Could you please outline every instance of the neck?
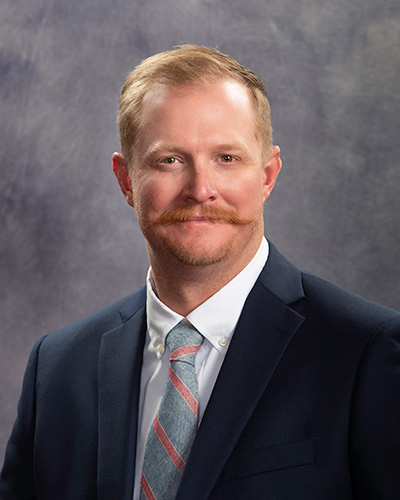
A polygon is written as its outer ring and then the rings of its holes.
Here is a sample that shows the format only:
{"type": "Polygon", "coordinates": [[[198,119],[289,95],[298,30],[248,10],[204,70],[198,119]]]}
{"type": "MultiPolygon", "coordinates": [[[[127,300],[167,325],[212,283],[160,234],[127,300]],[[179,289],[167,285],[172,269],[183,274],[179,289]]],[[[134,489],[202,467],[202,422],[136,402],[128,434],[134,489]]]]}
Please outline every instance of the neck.
{"type": "Polygon", "coordinates": [[[258,250],[260,242],[251,250],[233,262],[230,258],[225,261],[203,266],[193,266],[181,263],[174,258],[170,258],[163,256],[157,258],[149,251],[150,262],[152,269],[152,274],[159,299],[172,310],[183,316],[186,316],[227,284],[248,265],[258,250]]]}

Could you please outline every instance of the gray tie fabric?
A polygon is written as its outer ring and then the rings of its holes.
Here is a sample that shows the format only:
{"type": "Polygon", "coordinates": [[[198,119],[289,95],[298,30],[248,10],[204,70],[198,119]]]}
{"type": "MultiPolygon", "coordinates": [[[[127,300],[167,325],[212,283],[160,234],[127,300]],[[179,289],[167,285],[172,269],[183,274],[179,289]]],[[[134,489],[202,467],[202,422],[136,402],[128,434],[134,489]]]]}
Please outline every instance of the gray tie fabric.
{"type": "Polygon", "coordinates": [[[187,459],[196,434],[198,422],[198,390],[195,369],[195,356],[203,340],[202,336],[192,325],[179,323],[168,333],[166,341],[170,352],[169,374],[160,405],[147,439],[142,474],[140,500],[174,500],[187,459]]]}

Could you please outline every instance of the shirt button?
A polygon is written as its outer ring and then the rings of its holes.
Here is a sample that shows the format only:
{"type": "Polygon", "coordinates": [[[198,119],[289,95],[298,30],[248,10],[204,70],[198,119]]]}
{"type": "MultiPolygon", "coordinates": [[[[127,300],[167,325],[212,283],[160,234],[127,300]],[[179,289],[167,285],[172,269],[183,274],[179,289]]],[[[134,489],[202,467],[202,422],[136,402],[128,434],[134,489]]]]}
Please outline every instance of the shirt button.
{"type": "Polygon", "coordinates": [[[162,353],[163,351],[163,345],[164,344],[160,343],[156,346],[156,350],[158,353],[162,353]]]}
{"type": "Polygon", "coordinates": [[[229,338],[223,337],[219,340],[219,345],[222,347],[228,346],[227,345],[229,341],[228,339],[229,338]]]}

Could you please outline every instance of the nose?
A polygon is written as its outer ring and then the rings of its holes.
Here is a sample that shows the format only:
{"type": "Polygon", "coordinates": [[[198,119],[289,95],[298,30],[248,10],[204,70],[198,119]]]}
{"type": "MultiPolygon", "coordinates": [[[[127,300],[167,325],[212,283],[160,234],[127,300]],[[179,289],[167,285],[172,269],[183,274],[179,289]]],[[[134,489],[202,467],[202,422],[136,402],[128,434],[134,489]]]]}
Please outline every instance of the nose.
{"type": "Polygon", "coordinates": [[[204,203],[208,201],[213,201],[216,199],[217,193],[215,185],[215,179],[211,167],[205,162],[198,162],[192,164],[187,170],[187,177],[182,192],[182,197],[186,202],[199,203],[204,203]]]}

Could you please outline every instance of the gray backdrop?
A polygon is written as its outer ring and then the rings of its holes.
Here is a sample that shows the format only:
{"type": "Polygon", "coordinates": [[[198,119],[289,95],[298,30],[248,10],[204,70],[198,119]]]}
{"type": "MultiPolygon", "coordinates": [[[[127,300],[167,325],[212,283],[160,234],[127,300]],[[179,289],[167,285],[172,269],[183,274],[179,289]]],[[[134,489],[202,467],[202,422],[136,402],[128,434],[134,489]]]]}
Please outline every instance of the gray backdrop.
{"type": "Polygon", "coordinates": [[[67,324],[142,286],[147,266],[145,248],[133,214],[122,198],[110,167],[111,153],[119,148],[115,119],[120,87],[128,71],[143,58],[184,41],[220,47],[259,74],[266,84],[272,107],[275,142],[281,146],[284,167],[271,199],[266,203],[266,233],[293,262],[362,295],[395,308],[400,308],[399,224],[400,220],[399,182],[400,132],[400,1],[394,0],[91,0],[2,0],[0,4],[0,28],[1,254],[0,271],[1,293],[0,340],[0,457],[14,419],[24,368],[32,345],[37,338],[67,324]]]}

